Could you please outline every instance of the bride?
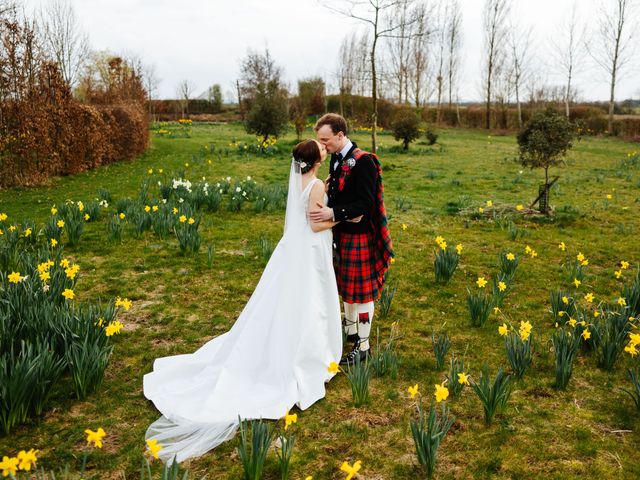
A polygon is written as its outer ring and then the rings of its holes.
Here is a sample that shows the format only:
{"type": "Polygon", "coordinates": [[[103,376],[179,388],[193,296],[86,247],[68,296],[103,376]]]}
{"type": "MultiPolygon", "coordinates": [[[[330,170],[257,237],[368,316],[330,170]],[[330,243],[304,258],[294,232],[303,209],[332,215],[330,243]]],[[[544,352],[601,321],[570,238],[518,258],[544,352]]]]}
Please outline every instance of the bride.
{"type": "Polygon", "coordinates": [[[156,440],[163,447],[158,454],[165,462],[175,458],[178,462],[201,455],[234,436],[239,424],[237,419],[280,419],[295,405],[304,410],[325,396],[325,384],[333,376],[328,369],[329,363],[339,361],[342,349],[340,306],[332,260],[332,222],[311,223],[308,218],[309,205],[326,204],[324,183],[315,176],[327,155],[326,148],[315,140],[305,140],[294,147],[289,183],[284,232],[267,265],[254,292],[236,322],[229,331],[211,340],[193,353],[155,359],[152,372],[144,376],[144,394],[163,415],[147,429],[146,440],[156,440]]]}

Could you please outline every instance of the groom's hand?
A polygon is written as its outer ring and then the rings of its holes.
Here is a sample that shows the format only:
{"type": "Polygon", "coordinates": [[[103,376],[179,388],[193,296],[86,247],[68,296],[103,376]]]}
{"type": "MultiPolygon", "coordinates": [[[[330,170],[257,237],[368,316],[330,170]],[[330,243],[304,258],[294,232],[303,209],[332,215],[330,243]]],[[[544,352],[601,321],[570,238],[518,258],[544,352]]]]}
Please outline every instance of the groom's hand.
{"type": "Polygon", "coordinates": [[[334,219],[333,209],[326,206],[318,202],[316,203],[316,208],[315,208],[308,213],[312,222],[316,222],[331,221],[334,219]]]}

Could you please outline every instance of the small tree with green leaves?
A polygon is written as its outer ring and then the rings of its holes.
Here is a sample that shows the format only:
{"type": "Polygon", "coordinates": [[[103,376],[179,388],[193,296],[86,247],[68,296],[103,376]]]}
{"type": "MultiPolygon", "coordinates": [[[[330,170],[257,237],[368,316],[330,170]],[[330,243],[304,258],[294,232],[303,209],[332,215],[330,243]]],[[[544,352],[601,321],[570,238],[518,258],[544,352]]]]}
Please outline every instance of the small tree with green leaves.
{"type": "Polygon", "coordinates": [[[420,120],[414,111],[407,109],[403,109],[396,114],[394,121],[392,125],[394,138],[397,140],[402,140],[404,150],[408,150],[409,144],[420,136],[419,125],[420,127],[420,120]]]}
{"type": "Polygon", "coordinates": [[[525,167],[534,168],[544,168],[545,174],[545,181],[543,193],[545,202],[541,200],[542,211],[547,214],[548,208],[549,178],[548,171],[550,167],[559,165],[563,160],[567,152],[572,146],[572,141],[575,136],[575,127],[566,117],[552,109],[547,110],[536,113],[518,134],[517,139],[519,147],[519,156],[517,160],[525,167]]]}

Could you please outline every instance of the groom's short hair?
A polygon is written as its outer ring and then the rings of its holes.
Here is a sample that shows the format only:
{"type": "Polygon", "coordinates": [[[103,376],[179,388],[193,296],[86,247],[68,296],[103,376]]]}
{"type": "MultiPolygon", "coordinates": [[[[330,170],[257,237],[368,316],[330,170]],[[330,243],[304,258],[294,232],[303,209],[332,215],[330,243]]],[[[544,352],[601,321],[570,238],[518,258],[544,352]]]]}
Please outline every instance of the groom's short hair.
{"type": "Polygon", "coordinates": [[[345,118],[338,114],[332,113],[327,113],[319,119],[314,127],[314,131],[318,131],[321,127],[325,125],[329,125],[334,135],[342,131],[346,137],[347,133],[347,124],[345,118]]]}

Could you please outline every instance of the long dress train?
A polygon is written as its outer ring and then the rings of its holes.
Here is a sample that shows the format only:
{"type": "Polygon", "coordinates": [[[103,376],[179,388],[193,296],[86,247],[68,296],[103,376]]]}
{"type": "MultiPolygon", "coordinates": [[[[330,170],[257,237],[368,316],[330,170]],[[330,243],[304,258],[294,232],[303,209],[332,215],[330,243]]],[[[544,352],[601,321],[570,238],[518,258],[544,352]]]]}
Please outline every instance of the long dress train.
{"type": "Polygon", "coordinates": [[[301,192],[300,177],[292,164],[285,232],[275,249],[251,297],[235,323],[229,331],[211,340],[193,353],[155,359],[152,373],[144,375],[144,393],[163,415],[148,428],[145,438],[157,440],[163,447],[159,455],[165,462],[176,457],[178,462],[201,455],[234,436],[238,426],[238,419],[280,419],[294,404],[303,410],[325,396],[325,383],[333,376],[328,370],[329,363],[339,360],[342,348],[339,300],[332,260],[332,230],[315,233],[310,228],[307,214],[309,195],[315,179],[301,192]]]}

